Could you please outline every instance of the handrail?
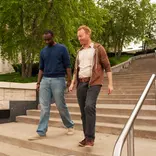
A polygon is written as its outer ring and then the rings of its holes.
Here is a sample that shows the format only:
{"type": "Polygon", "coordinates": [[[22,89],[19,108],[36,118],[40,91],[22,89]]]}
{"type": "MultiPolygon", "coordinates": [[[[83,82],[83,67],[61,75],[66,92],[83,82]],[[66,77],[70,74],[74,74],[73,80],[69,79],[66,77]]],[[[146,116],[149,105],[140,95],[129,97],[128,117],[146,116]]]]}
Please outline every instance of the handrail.
{"type": "MultiPolygon", "coordinates": [[[[127,137],[128,135],[127,146],[127,155],[130,156],[134,156],[134,143],[133,126],[134,122],[140,110],[147,95],[153,83],[156,78],[156,74],[152,74],[152,75],[141,96],[130,117],[129,118],[125,126],[117,140],[115,144],[113,152],[113,156],[121,156],[122,152],[122,149],[124,144],[127,137]]],[[[156,83],[155,84],[156,86],[156,83]]]]}

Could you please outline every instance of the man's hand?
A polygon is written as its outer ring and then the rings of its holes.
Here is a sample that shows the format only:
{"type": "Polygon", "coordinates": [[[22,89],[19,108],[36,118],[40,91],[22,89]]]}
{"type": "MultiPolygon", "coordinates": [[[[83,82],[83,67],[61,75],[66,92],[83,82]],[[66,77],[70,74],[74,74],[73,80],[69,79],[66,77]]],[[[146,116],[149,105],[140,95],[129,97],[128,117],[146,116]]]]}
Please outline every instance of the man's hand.
{"type": "Polygon", "coordinates": [[[40,83],[37,83],[36,86],[36,90],[39,91],[40,85],[40,83]]]}
{"type": "Polygon", "coordinates": [[[113,89],[113,86],[112,85],[108,85],[108,95],[112,93],[113,89]]]}
{"type": "Polygon", "coordinates": [[[71,80],[68,80],[67,82],[67,86],[68,88],[71,84],[71,80]]]}
{"type": "Polygon", "coordinates": [[[69,92],[73,92],[72,91],[74,87],[74,84],[72,82],[68,89],[69,92]]]}

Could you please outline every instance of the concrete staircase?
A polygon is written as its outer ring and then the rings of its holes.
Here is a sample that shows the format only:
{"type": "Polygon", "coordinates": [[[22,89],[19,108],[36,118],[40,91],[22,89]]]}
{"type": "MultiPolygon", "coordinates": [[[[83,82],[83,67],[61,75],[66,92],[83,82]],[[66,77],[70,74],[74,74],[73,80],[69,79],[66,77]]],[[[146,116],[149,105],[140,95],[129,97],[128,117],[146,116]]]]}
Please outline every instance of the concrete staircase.
{"type": "MultiPolygon", "coordinates": [[[[65,136],[66,129],[64,129],[57,110],[55,104],[51,104],[51,117],[49,123],[48,135],[46,139],[30,142],[27,141],[27,138],[32,135],[35,135],[35,133],[39,119],[40,111],[40,104],[38,110],[27,110],[27,116],[18,116],[16,119],[17,123],[3,124],[0,125],[0,139],[3,143],[0,152],[7,155],[13,155],[4,150],[8,143],[9,148],[21,151],[26,150],[35,155],[34,150],[38,152],[43,156],[47,154],[59,156],[71,155],[80,156],[112,156],[113,147],[117,138],[124,126],[129,117],[146,85],[152,74],[152,73],[156,73],[156,59],[151,57],[148,58],[146,58],[134,61],[128,69],[125,69],[120,72],[113,75],[114,85],[114,92],[110,95],[107,94],[107,79],[105,76],[105,83],[101,90],[97,103],[97,118],[96,129],[97,133],[96,138],[96,142],[95,146],[91,149],[81,148],[77,146],[78,142],[83,139],[82,126],[80,118],[80,112],[76,97],[75,91],[66,94],[66,100],[70,113],[75,124],[75,135],[71,136],[65,136]]],[[[156,95],[156,90],[154,84],[151,89],[135,122],[134,129],[135,127],[136,145],[136,155],[139,156],[155,156],[156,150],[156,103],[155,99],[156,95]]],[[[123,152],[125,154],[125,148],[123,152]]]]}
{"type": "MultiPolygon", "coordinates": [[[[129,74],[125,73],[127,74],[115,75],[113,76],[114,82],[114,91],[112,95],[107,95],[107,86],[105,85],[103,86],[97,102],[97,116],[96,131],[102,133],[116,134],[118,135],[121,131],[124,125],[128,119],[137,102],[151,75],[150,73],[134,74],[129,74]],[[135,81],[131,81],[133,78],[135,81]]],[[[135,122],[135,136],[145,138],[156,139],[156,109],[155,92],[154,85],[153,85],[144,103],[143,107],[140,112],[140,113],[135,122]]],[[[68,105],[72,118],[75,124],[75,128],[82,131],[81,119],[80,112],[75,93],[67,93],[66,96],[66,101],[68,105]]],[[[27,110],[27,116],[18,116],[16,121],[21,122],[34,124],[38,124],[40,111],[40,105],[38,110],[27,110]]],[[[51,117],[49,123],[50,126],[54,126],[59,127],[63,126],[61,121],[55,103],[51,107],[51,117]]]]}

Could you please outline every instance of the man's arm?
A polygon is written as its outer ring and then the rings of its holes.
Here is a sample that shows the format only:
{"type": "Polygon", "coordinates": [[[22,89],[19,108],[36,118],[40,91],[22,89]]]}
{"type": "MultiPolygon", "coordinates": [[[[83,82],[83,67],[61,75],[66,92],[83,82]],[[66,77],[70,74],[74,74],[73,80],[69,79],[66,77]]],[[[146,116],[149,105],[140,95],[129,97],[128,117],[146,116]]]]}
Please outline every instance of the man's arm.
{"type": "Polygon", "coordinates": [[[37,84],[40,84],[43,74],[43,71],[41,70],[39,70],[38,77],[37,84]]]}
{"type": "Polygon", "coordinates": [[[101,44],[98,48],[99,52],[99,56],[100,62],[103,68],[103,70],[104,68],[106,72],[111,72],[111,68],[109,60],[105,49],[101,44]]]}
{"type": "Polygon", "coordinates": [[[73,84],[74,86],[76,79],[75,73],[74,75],[73,73],[73,78],[71,82],[71,84],[73,84]]]}
{"type": "Polygon", "coordinates": [[[36,86],[36,90],[39,91],[40,83],[43,75],[43,71],[41,70],[39,70],[37,83],[36,86]]]}
{"type": "Polygon", "coordinates": [[[108,94],[111,94],[113,90],[113,84],[112,75],[110,63],[106,52],[103,46],[101,46],[99,47],[100,57],[99,56],[100,60],[102,66],[105,70],[107,74],[108,80],[108,94]]]}
{"type": "Polygon", "coordinates": [[[78,64],[78,53],[75,60],[74,71],[72,81],[70,86],[68,90],[69,90],[70,93],[72,91],[77,80],[78,68],[77,70],[78,64]]]}
{"type": "Polygon", "coordinates": [[[66,68],[67,78],[67,87],[69,87],[70,86],[72,77],[71,72],[71,68],[66,68]]]}
{"type": "Polygon", "coordinates": [[[111,94],[113,90],[113,85],[112,76],[112,72],[107,72],[108,82],[108,94],[111,94]]]}
{"type": "Polygon", "coordinates": [[[42,50],[40,53],[40,60],[39,69],[37,82],[36,86],[36,90],[39,91],[41,79],[42,79],[44,67],[44,61],[42,57],[42,50]]]}
{"type": "Polygon", "coordinates": [[[69,87],[68,90],[70,93],[73,89],[75,84],[76,78],[75,74],[74,73],[73,78],[69,87]]]}

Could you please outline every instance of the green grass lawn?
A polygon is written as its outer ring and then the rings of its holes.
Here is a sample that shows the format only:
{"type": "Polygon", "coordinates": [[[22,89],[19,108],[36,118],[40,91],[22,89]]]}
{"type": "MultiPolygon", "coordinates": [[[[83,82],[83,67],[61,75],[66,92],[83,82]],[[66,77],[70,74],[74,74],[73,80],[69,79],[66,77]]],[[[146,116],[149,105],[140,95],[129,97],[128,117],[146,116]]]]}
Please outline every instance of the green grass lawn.
{"type": "Polygon", "coordinates": [[[114,66],[121,63],[126,61],[130,58],[132,57],[128,55],[124,55],[119,58],[118,59],[114,57],[109,58],[111,66],[114,66]]]}
{"type": "Polygon", "coordinates": [[[18,82],[22,83],[35,82],[37,81],[37,76],[35,77],[26,78],[22,78],[20,74],[16,72],[12,73],[6,74],[1,74],[0,77],[0,81],[11,82],[18,82]]]}
{"type": "MultiPolygon", "coordinates": [[[[11,82],[18,82],[23,83],[36,82],[37,80],[37,76],[35,77],[26,78],[22,78],[20,74],[16,72],[8,74],[1,74],[0,77],[0,81],[11,82]]],[[[116,65],[128,60],[131,56],[124,55],[126,56],[123,56],[118,59],[114,57],[109,58],[111,65],[112,66],[116,65]]]]}

